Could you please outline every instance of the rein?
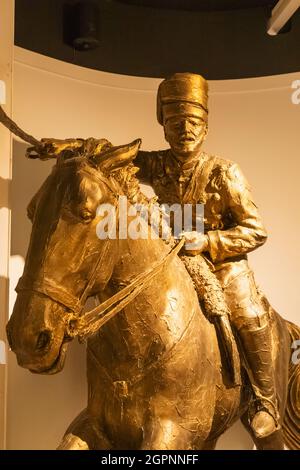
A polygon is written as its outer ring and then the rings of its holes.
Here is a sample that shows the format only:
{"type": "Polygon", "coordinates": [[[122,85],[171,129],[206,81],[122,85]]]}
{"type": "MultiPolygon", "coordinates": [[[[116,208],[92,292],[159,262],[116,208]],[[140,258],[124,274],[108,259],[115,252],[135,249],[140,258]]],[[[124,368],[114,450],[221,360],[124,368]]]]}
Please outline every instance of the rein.
{"type": "Polygon", "coordinates": [[[96,333],[102,326],[116,315],[133,301],[143,290],[147,288],[158,273],[162,271],[165,266],[168,265],[179,252],[183,246],[185,241],[183,237],[180,242],[161,260],[157,262],[148,270],[140,274],[128,285],[114,295],[80,317],[74,317],[69,320],[67,327],[67,332],[68,336],[73,337],[78,336],[80,341],[84,340],[89,336],[96,333]]]}
{"type": "MultiPolygon", "coordinates": [[[[72,312],[67,320],[66,331],[67,336],[71,338],[78,336],[79,341],[83,341],[88,337],[94,334],[106,323],[132,302],[142,291],[148,287],[157,274],[163,270],[179,252],[185,243],[185,239],[183,237],[178,244],[174,246],[168,254],[161,260],[153,264],[151,268],[140,274],[125,287],[93,309],[79,316],[72,312]]],[[[99,174],[95,177],[107,187],[114,196],[124,195],[122,188],[116,180],[112,178],[106,178],[99,174]]],[[[88,296],[89,286],[93,283],[95,274],[105,252],[105,249],[97,262],[92,274],[80,298],[80,303],[82,306],[88,296]]],[[[82,171],[90,175],[92,173],[86,168],[82,171]]]]}
{"type": "MultiPolygon", "coordinates": [[[[88,297],[89,289],[93,282],[99,266],[106,252],[106,248],[101,254],[83,292],[78,300],[69,295],[69,302],[66,302],[65,295],[59,296],[57,291],[49,290],[49,284],[45,289],[40,285],[26,285],[26,279],[21,278],[16,288],[17,292],[24,290],[33,290],[46,296],[72,310],[66,317],[66,337],[71,338],[78,336],[79,341],[83,341],[89,336],[94,334],[106,323],[132,302],[142,291],[148,287],[157,274],[163,270],[175,257],[179,252],[186,241],[183,237],[178,244],[174,246],[168,254],[160,260],[156,262],[148,269],[140,274],[125,287],[93,309],[85,313],[76,313],[77,308],[82,311],[85,301],[88,297]]],[[[118,182],[113,179],[98,175],[98,180],[105,184],[108,189],[115,195],[124,194],[118,182]]],[[[68,165],[72,162],[68,161],[63,164],[68,165]]],[[[90,172],[85,169],[86,174],[90,172]]]]}
{"type": "MultiPolygon", "coordinates": [[[[173,258],[177,255],[185,243],[185,239],[183,237],[178,244],[174,246],[168,254],[161,260],[153,264],[151,268],[140,274],[128,285],[93,309],[79,316],[73,314],[68,320],[66,330],[68,337],[73,337],[78,336],[79,341],[83,341],[89,336],[94,334],[106,323],[132,302],[144,289],[146,289],[158,273],[162,271],[165,266],[171,262],[173,258]]],[[[107,186],[108,189],[115,195],[125,195],[121,187],[115,179],[105,178],[97,174],[98,179],[107,186]]],[[[94,281],[94,276],[92,275],[87,284],[84,291],[81,296],[81,305],[87,297],[90,284],[94,281]]],[[[100,263],[99,259],[94,270],[95,274],[100,263]]],[[[88,174],[90,172],[85,169],[88,174]]]]}

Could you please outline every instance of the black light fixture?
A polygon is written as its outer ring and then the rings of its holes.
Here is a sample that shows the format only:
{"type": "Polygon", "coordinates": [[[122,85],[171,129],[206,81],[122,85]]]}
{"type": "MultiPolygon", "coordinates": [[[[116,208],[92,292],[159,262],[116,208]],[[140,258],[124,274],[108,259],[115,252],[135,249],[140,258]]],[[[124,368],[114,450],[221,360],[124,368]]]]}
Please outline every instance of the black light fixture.
{"type": "Polygon", "coordinates": [[[72,5],[66,4],[64,8],[64,41],[78,51],[86,51],[94,49],[100,45],[99,36],[99,32],[100,14],[99,7],[94,1],[81,1],[72,5]]]}

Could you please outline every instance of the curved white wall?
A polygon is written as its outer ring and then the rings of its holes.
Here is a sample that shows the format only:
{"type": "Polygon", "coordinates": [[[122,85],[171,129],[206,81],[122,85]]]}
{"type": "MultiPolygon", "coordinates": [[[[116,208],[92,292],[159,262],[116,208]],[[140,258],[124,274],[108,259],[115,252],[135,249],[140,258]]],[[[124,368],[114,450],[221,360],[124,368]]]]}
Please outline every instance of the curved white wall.
{"type": "MultiPolygon", "coordinates": [[[[300,193],[298,174],[300,169],[298,140],[300,119],[300,107],[291,103],[292,81],[300,78],[300,73],[264,78],[234,81],[210,82],[210,131],[206,149],[238,162],[242,167],[251,184],[270,236],[267,244],[251,256],[251,264],[255,269],[257,279],[276,309],[288,319],[298,323],[298,289],[300,257],[298,246],[300,223],[298,204],[300,193]]],[[[166,148],[162,128],[157,124],[155,111],[157,86],[160,80],[130,77],[99,72],[60,62],[19,48],[15,48],[13,103],[13,117],[22,128],[37,137],[106,137],[116,144],[125,143],[142,136],[144,150],[166,148]]],[[[75,415],[85,406],[86,394],[84,349],[73,343],[65,370],[57,376],[47,377],[33,375],[17,366],[14,355],[10,354],[9,365],[8,421],[8,448],[13,449],[30,449],[55,448],[66,428],[75,415]]],[[[52,163],[24,160],[24,144],[15,141],[14,150],[12,193],[12,255],[25,256],[30,232],[30,224],[26,218],[26,205],[48,173],[52,163]]],[[[219,447],[237,449],[252,447],[251,441],[240,427],[237,425],[222,438],[219,447]]],[[[12,273],[13,284],[17,273],[12,273]]]]}

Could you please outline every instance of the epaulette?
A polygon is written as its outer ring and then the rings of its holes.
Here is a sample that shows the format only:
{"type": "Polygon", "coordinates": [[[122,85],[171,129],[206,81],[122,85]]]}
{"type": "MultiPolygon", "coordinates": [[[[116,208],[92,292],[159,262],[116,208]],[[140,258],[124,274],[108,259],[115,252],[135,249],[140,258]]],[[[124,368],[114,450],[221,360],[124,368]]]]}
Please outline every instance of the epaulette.
{"type": "Polygon", "coordinates": [[[233,161],[225,159],[221,157],[217,156],[213,156],[212,158],[215,158],[215,163],[211,173],[210,182],[211,185],[213,189],[217,190],[217,191],[221,189],[226,180],[226,176],[228,171],[232,166],[234,163],[233,161]]]}

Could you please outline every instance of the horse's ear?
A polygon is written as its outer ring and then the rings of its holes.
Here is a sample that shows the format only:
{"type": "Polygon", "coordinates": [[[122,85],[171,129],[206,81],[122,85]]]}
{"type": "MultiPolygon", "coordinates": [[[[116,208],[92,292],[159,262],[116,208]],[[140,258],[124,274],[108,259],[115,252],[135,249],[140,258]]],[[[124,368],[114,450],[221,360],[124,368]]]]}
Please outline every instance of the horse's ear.
{"type": "Polygon", "coordinates": [[[101,171],[107,173],[116,171],[121,168],[128,165],[133,161],[137,154],[141,144],[141,139],[137,139],[129,144],[109,148],[109,149],[94,156],[93,160],[101,171]]]}

